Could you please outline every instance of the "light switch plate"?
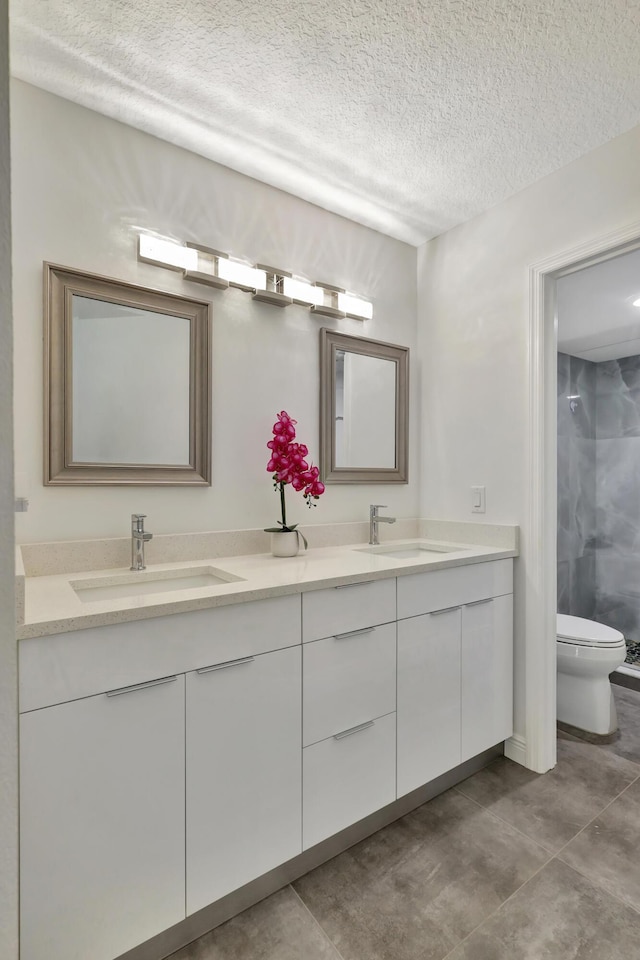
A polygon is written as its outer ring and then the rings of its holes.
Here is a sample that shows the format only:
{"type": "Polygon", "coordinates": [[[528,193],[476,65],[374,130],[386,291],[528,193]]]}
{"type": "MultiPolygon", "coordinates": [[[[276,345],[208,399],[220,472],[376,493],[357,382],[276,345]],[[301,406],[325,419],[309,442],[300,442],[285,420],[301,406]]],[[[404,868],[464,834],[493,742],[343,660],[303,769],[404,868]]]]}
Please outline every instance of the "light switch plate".
{"type": "Polygon", "coordinates": [[[485,513],[486,509],[485,496],[485,486],[471,486],[471,509],[473,513],[485,513]]]}

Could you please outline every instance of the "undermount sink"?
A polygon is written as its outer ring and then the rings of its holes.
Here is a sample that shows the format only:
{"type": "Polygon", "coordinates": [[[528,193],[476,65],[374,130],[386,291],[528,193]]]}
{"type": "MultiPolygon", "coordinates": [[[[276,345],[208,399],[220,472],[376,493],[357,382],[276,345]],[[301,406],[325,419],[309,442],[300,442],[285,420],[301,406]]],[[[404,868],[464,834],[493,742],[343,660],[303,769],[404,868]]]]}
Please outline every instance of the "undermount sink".
{"type": "Polygon", "coordinates": [[[400,544],[383,544],[359,549],[360,552],[377,554],[397,559],[422,559],[424,554],[434,553],[441,554],[462,552],[465,548],[458,546],[440,544],[427,541],[417,541],[415,542],[400,544]]]}
{"type": "Polygon", "coordinates": [[[117,574],[105,577],[71,581],[71,585],[80,600],[86,602],[163,593],[222,585],[244,579],[210,566],[199,566],[159,571],[132,571],[122,575],[117,574]]]}

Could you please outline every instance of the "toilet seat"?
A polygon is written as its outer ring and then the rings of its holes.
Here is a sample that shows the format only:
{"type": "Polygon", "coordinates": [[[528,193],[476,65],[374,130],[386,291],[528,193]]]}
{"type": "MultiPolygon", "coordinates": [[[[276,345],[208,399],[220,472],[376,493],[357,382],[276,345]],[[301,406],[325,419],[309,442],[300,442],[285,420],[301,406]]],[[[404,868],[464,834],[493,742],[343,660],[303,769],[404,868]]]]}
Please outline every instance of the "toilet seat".
{"type": "Polygon", "coordinates": [[[573,645],[604,648],[616,648],[625,646],[625,640],[623,634],[617,630],[594,621],[569,615],[557,614],[557,642],[573,645]]]}

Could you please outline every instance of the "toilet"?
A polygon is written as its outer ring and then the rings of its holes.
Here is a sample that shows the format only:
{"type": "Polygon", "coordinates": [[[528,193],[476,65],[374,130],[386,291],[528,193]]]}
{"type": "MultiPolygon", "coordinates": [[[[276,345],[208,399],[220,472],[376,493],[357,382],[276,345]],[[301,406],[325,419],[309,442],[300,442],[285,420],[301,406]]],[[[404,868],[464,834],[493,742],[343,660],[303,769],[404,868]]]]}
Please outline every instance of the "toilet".
{"type": "Polygon", "coordinates": [[[624,662],[626,655],[626,646],[623,634],[612,628],[590,620],[569,615],[557,614],[557,716],[558,722],[595,735],[606,736],[613,734],[617,729],[617,717],[609,675],[624,662]]]}

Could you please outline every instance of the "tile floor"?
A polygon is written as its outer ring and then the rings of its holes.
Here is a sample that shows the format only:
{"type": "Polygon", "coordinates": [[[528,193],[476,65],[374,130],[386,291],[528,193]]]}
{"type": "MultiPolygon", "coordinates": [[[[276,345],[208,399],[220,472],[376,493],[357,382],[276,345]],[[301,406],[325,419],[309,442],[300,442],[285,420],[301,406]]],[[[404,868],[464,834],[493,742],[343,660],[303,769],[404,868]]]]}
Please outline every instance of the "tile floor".
{"type": "Polygon", "coordinates": [[[640,960],[640,692],[614,686],[621,731],[619,739],[609,746],[594,746],[563,735],[558,742],[558,765],[541,777],[501,757],[484,770],[307,875],[172,956],[171,960],[564,960],[640,960]]]}

